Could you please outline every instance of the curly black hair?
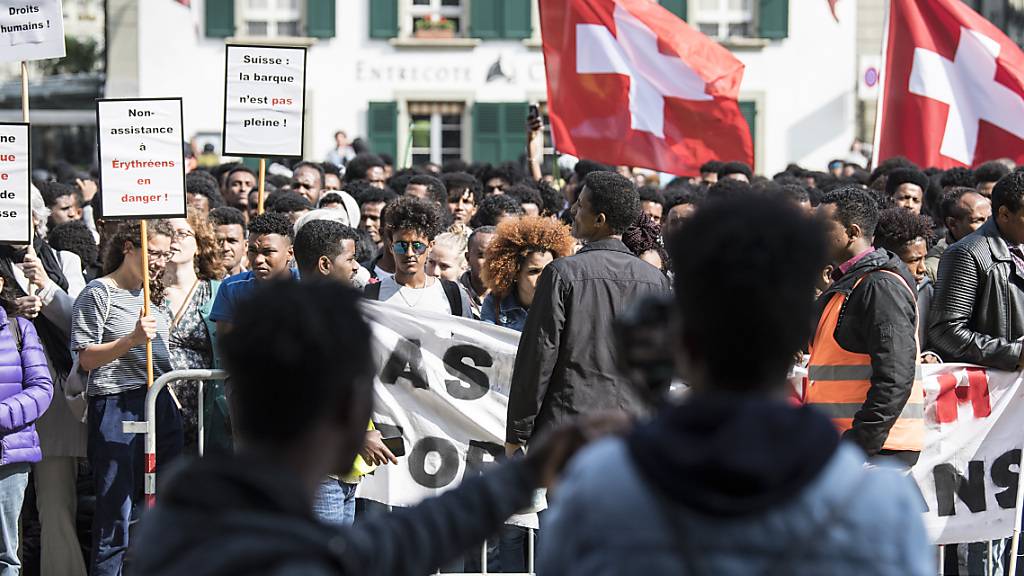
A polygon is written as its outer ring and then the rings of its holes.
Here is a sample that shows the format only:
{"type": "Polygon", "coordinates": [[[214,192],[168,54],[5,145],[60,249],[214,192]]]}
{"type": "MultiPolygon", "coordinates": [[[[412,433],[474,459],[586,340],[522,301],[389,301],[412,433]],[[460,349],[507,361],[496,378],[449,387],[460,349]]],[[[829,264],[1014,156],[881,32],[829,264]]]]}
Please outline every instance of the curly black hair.
{"type": "Polygon", "coordinates": [[[538,181],[537,187],[542,199],[543,204],[541,207],[541,215],[546,217],[555,216],[562,212],[566,208],[566,203],[564,195],[547,181],[538,181]]]}
{"type": "Polygon", "coordinates": [[[918,239],[923,239],[930,246],[933,235],[933,224],[930,217],[916,214],[901,208],[890,208],[879,212],[874,238],[874,245],[896,253],[905,245],[918,239]]]}
{"type": "Polygon", "coordinates": [[[505,195],[509,196],[518,200],[521,204],[531,203],[541,208],[543,204],[543,200],[538,189],[532,185],[524,182],[520,182],[511,186],[504,191],[505,195]]]}
{"type": "Polygon", "coordinates": [[[714,160],[703,163],[700,167],[698,171],[702,174],[709,173],[713,173],[717,174],[722,167],[724,162],[714,160]]]}
{"type": "Polygon", "coordinates": [[[732,174],[742,174],[746,176],[748,180],[753,179],[753,172],[750,166],[742,162],[735,161],[723,163],[717,172],[718,179],[721,180],[732,174]]]}
{"type": "Polygon", "coordinates": [[[1017,213],[1024,204],[1024,172],[1017,170],[1000,180],[993,189],[991,200],[992,202],[992,211],[993,215],[997,214],[1000,207],[1005,206],[1012,212],[1017,213]]]}
{"type": "Polygon", "coordinates": [[[342,240],[352,240],[355,245],[359,242],[359,235],[354,229],[332,220],[313,220],[303,225],[295,236],[294,245],[294,256],[300,271],[305,276],[307,272],[314,271],[321,256],[326,256],[332,260],[342,252],[342,240]]]}
{"type": "Polygon", "coordinates": [[[358,197],[357,201],[360,206],[367,203],[388,203],[397,198],[398,196],[392,190],[385,188],[383,189],[370,186],[371,187],[358,197]]]}
{"type": "Polygon", "coordinates": [[[976,168],[974,172],[977,183],[992,183],[997,182],[1011,172],[1010,168],[1001,162],[995,161],[991,161],[983,164],[976,168]]]}
{"type": "Polygon", "coordinates": [[[447,188],[448,201],[456,201],[462,197],[467,190],[472,192],[474,199],[479,203],[482,193],[482,184],[472,175],[466,172],[456,172],[444,173],[441,178],[447,188]]]}
{"type": "Polygon", "coordinates": [[[651,202],[659,204],[665,204],[665,198],[661,191],[656,186],[650,185],[646,185],[638,188],[638,194],[641,202],[651,202]]]}
{"type": "Polygon", "coordinates": [[[977,181],[974,171],[967,168],[960,167],[956,167],[945,171],[942,175],[940,180],[940,184],[942,188],[957,186],[968,187],[976,187],[977,181]]]}
{"type": "Polygon", "coordinates": [[[383,228],[390,234],[403,230],[412,230],[421,234],[430,240],[443,231],[443,218],[439,207],[434,202],[417,198],[412,196],[402,196],[388,204],[383,216],[383,228]]]}
{"type": "Polygon", "coordinates": [[[56,203],[57,199],[66,196],[74,196],[77,200],[79,206],[83,205],[84,201],[81,191],[75,186],[64,184],[57,182],[49,182],[40,188],[40,191],[45,203],[46,207],[51,207],[56,203]]]}
{"type": "Polygon", "coordinates": [[[300,169],[305,168],[315,171],[319,176],[319,182],[322,187],[325,179],[325,171],[322,164],[305,161],[302,161],[292,166],[293,178],[300,169]]]}
{"type": "Polygon", "coordinates": [[[708,192],[708,199],[716,201],[740,197],[740,198],[753,195],[753,188],[750,183],[735,179],[729,178],[720,178],[717,182],[709,187],[708,192]]]}
{"type": "Polygon", "coordinates": [[[210,211],[208,218],[213,226],[234,225],[240,225],[244,230],[246,226],[245,217],[243,213],[235,207],[223,206],[210,211]]]}
{"type": "Polygon", "coordinates": [[[915,170],[920,170],[919,166],[902,156],[897,156],[886,159],[880,162],[870,175],[870,183],[872,184],[882,176],[886,175],[893,170],[899,168],[905,168],[915,170]]]}
{"type": "Polygon", "coordinates": [[[364,179],[348,181],[343,183],[341,190],[346,192],[354,198],[358,204],[364,203],[364,196],[372,194],[379,193],[381,189],[374,186],[364,179]]]}
{"type": "Polygon", "coordinates": [[[661,227],[647,214],[642,212],[634,224],[629,227],[623,235],[622,241],[631,252],[638,257],[651,250],[657,250],[662,253],[661,240],[661,227]]]}
{"type": "Polygon", "coordinates": [[[679,184],[671,187],[666,190],[664,206],[665,215],[673,208],[680,205],[691,204],[698,206],[706,199],[707,193],[707,188],[703,186],[696,186],[688,184],[679,184]]]}
{"type": "Polygon", "coordinates": [[[521,203],[515,198],[511,196],[502,194],[495,194],[484,197],[480,202],[477,210],[470,222],[470,228],[476,228],[486,226],[495,226],[502,217],[507,215],[518,216],[522,216],[524,213],[521,203]]]}
{"type": "Polygon", "coordinates": [[[875,230],[878,222],[879,212],[878,204],[873,196],[867,192],[853,187],[848,187],[835,190],[825,195],[821,201],[821,205],[830,204],[836,205],[836,218],[846,227],[856,224],[861,228],[865,237],[871,237],[875,234],[875,230]]]}
{"type": "Polygon", "coordinates": [[[99,248],[96,243],[93,234],[86,224],[81,219],[62,223],[55,226],[48,231],[46,240],[54,250],[71,252],[80,257],[84,269],[99,266],[99,248]]]}
{"type": "Polygon", "coordinates": [[[589,173],[584,180],[584,186],[590,193],[589,198],[590,204],[595,214],[604,214],[609,227],[613,234],[623,234],[637,219],[641,211],[640,199],[635,186],[632,181],[614,172],[597,171],[589,173]]]}
{"type": "MultiPolygon", "coordinates": [[[[421,185],[426,187],[428,196],[432,200],[440,205],[446,204],[448,199],[448,194],[444,183],[438,178],[432,175],[426,174],[418,174],[411,177],[405,185],[406,189],[409,185],[421,185]]],[[[403,193],[405,193],[405,189],[403,189],[403,193]]]]}
{"type": "Polygon", "coordinates": [[[185,180],[185,184],[186,192],[206,196],[208,199],[210,209],[218,208],[225,205],[217,180],[210,174],[206,172],[197,170],[186,175],[185,180]]]}
{"type": "Polygon", "coordinates": [[[515,184],[524,179],[521,169],[515,164],[511,162],[506,162],[498,165],[488,166],[482,173],[480,180],[485,184],[490,180],[494,178],[499,178],[503,179],[510,184],[515,184]]]}
{"type": "Polygon", "coordinates": [[[366,180],[368,172],[374,167],[384,168],[385,164],[381,157],[377,155],[368,153],[358,154],[349,161],[346,166],[345,181],[348,182],[360,179],[366,180]]]}
{"type": "Polygon", "coordinates": [[[300,211],[313,209],[312,205],[306,197],[300,194],[292,192],[274,194],[275,199],[271,206],[266,209],[273,212],[286,214],[300,211]]]}
{"type": "Polygon", "coordinates": [[[276,234],[286,238],[291,238],[293,227],[291,221],[285,214],[274,212],[267,212],[257,216],[250,221],[248,228],[249,237],[264,235],[276,234]]]}

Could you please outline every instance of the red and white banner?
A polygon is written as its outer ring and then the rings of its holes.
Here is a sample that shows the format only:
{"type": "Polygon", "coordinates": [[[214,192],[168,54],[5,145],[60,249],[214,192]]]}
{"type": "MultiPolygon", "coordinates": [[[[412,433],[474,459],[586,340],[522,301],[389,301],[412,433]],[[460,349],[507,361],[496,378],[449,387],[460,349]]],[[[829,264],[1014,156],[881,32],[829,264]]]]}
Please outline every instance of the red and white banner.
{"type": "Polygon", "coordinates": [[[560,151],[610,164],[643,167],[680,175],[697,175],[701,164],[710,160],[754,162],[751,134],[737,102],[744,65],[730,52],[658,4],[647,0],[540,0],[540,11],[544,54],[548,87],[548,105],[555,144],[560,151]]]}

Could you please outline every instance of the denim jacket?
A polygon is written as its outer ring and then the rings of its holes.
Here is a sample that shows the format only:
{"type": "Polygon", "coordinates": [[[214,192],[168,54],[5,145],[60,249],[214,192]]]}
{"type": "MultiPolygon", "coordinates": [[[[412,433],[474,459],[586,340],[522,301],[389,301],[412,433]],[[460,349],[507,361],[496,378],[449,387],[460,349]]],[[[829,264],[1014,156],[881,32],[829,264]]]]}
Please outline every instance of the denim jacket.
{"type": "Polygon", "coordinates": [[[489,294],[482,303],[481,320],[493,324],[521,332],[525,325],[528,312],[520,304],[514,289],[500,301],[500,310],[496,310],[494,294],[489,294]]]}

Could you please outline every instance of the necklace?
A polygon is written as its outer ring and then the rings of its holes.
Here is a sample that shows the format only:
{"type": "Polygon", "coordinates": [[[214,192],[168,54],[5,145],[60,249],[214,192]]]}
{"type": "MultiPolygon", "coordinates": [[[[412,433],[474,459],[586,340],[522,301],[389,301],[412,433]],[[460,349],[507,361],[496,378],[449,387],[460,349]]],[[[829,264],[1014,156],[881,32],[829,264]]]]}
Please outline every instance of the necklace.
{"type": "Polygon", "coordinates": [[[425,280],[423,288],[418,289],[410,286],[399,285],[398,294],[409,308],[415,308],[421,302],[425,295],[429,283],[425,280]],[[414,293],[419,292],[419,297],[413,302],[411,302],[405,293],[406,288],[407,288],[414,293]]]}

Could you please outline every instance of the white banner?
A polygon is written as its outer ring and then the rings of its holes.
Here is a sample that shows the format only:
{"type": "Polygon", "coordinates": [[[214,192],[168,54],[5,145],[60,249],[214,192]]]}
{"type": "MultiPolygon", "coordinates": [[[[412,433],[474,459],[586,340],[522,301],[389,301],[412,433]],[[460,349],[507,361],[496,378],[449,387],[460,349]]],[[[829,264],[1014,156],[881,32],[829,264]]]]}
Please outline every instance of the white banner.
{"type": "Polygon", "coordinates": [[[223,154],[233,156],[278,156],[301,157],[303,150],[303,126],[305,83],[306,49],[299,47],[279,47],[228,45],[226,50],[223,154]]]}
{"type": "MultiPolygon", "coordinates": [[[[422,312],[386,304],[367,302],[367,316],[373,328],[375,360],[380,368],[375,388],[373,420],[385,438],[401,436],[404,444],[404,455],[397,466],[383,466],[360,483],[359,496],[396,506],[408,506],[457,486],[466,475],[475,475],[494,464],[503,452],[509,387],[520,333],[474,320],[422,312]]],[[[536,527],[535,515],[516,518],[514,523],[536,527]]]]}
{"type": "Polygon", "coordinates": [[[100,175],[103,194],[103,218],[135,218],[184,217],[186,207],[182,102],[180,98],[114,99],[97,101],[97,127],[99,142],[100,175]]]}
{"type": "Polygon", "coordinates": [[[62,6],[60,0],[0,0],[0,61],[27,61],[62,57],[66,56],[65,47],[62,6]]]}
{"type": "Polygon", "coordinates": [[[0,243],[28,244],[31,232],[30,185],[30,134],[29,125],[22,123],[0,123],[0,243]]]}
{"type": "Polygon", "coordinates": [[[1024,399],[1021,374],[993,370],[962,364],[924,366],[926,438],[924,451],[912,472],[924,497],[928,510],[924,517],[930,535],[937,544],[975,542],[1008,537],[1012,534],[1022,446],[1024,446],[1024,399]]]}

